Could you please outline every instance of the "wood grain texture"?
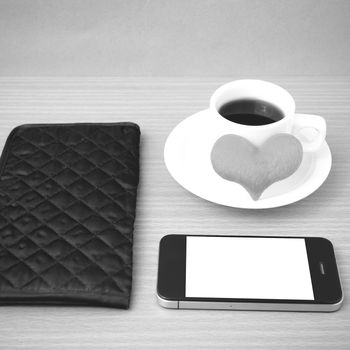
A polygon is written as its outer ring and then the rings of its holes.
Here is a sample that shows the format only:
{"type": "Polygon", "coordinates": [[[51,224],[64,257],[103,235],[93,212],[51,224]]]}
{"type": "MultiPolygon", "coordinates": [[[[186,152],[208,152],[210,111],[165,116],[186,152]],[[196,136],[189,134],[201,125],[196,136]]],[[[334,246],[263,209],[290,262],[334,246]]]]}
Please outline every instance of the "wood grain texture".
{"type": "Polygon", "coordinates": [[[179,186],[168,173],[163,162],[163,147],[167,136],[175,125],[194,112],[207,108],[210,94],[217,86],[235,77],[201,79],[177,78],[0,78],[0,148],[13,127],[23,123],[133,121],[139,124],[142,132],[141,157],[141,175],[135,231],[133,291],[130,310],[126,311],[106,308],[64,307],[0,307],[0,348],[52,349],[71,348],[168,349],[205,348],[222,349],[348,349],[350,345],[350,308],[347,298],[350,286],[350,164],[349,160],[350,140],[350,78],[328,77],[321,78],[299,77],[262,77],[280,84],[289,89],[296,99],[298,112],[320,114],[326,118],[328,126],[327,140],[333,155],[333,166],[329,178],[319,190],[300,202],[281,208],[257,211],[242,210],[219,206],[196,197],[179,186]],[[341,311],[332,314],[274,312],[169,310],[158,307],[155,297],[158,245],[161,236],[171,233],[212,234],[255,234],[268,235],[323,236],[331,239],[334,244],[346,300],[341,311]]]}

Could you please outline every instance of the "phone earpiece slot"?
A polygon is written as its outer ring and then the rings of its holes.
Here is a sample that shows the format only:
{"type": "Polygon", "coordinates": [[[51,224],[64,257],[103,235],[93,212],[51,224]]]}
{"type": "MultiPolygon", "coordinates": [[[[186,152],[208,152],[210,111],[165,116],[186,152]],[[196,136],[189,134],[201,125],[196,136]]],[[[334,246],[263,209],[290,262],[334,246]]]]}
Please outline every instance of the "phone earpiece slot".
{"type": "Polygon", "coordinates": [[[323,262],[321,262],[319,263],[320,267],[320,270],[322,275],[325,275],[324,265],[323,262]]]}

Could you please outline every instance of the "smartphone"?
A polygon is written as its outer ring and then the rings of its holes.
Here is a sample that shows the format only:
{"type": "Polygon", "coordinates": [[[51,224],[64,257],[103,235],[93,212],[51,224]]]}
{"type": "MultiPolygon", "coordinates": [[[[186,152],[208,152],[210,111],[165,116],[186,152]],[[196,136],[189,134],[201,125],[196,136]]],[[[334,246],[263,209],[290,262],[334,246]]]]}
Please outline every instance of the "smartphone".
{"type": "Polygon", "coordinates": [[[332,243],[325,238],[313,237],[235,236],[167,235],[160,240],[157,291],[158,303],[163,307],[177,309],[214,309],[239,310],[317,311],[324,312],[336,311],[341,307],[343,296],[332,243]]]}

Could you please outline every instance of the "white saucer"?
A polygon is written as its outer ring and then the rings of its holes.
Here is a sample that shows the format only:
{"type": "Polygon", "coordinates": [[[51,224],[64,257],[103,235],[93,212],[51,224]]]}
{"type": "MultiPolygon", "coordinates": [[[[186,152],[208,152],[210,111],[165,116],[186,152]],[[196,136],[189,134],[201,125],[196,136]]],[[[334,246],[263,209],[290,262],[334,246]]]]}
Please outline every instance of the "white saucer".
{"type": "Polygon", "coordinates": [[[240,184],[223,179],[213,170],[208,150],[205,153],[205,135],[201,135],[201,125],[210,122],[208,116],[210,111],[204,110],[187,118],[176,126],[167,138],[164,151],[164,160],[169,172],[176,181],[187,190],[202,198],[215,203],[232,207],[256,209],[279,207],[293,203],[306,197],[318,189],[326,179],[331,169],[332,159],[330,149],[325,141],[317,153],[304,153],[303,160],[297,171],[289,177],[270,186],[262,195],[258,201],[252,200],[247,191],[240,184]]]}

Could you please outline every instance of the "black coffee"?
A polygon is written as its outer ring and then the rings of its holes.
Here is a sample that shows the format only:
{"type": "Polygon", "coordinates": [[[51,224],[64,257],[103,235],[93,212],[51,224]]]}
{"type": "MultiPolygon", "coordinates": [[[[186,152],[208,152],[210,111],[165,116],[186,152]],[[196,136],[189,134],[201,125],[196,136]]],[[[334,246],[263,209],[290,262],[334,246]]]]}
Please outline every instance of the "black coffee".
{"type": "Polygon", "coordinates": [[[272,104],[268,102],[260,100],[250,99],[243,99],[229,102],[224,105],[219,109],[219,113],[226,119],[233,122],[245,125],[253,126],[270,124],[280,120],[284,117],[283,112],[279,108],[272,104]]]}

